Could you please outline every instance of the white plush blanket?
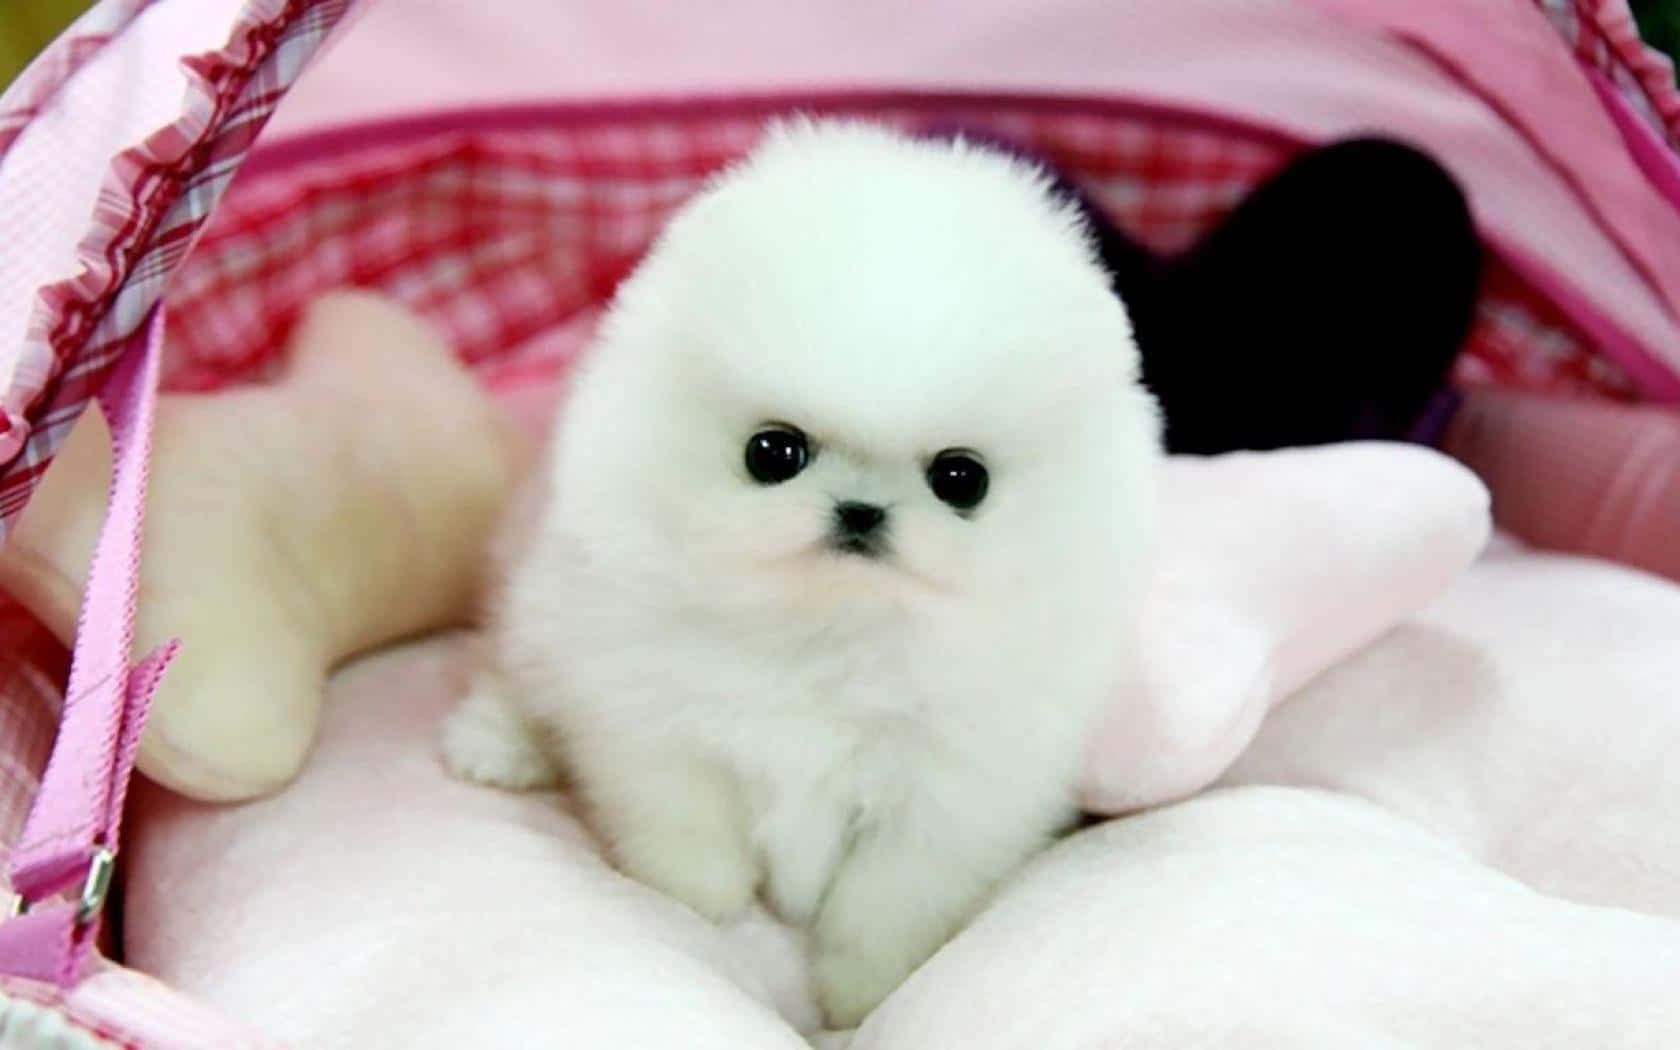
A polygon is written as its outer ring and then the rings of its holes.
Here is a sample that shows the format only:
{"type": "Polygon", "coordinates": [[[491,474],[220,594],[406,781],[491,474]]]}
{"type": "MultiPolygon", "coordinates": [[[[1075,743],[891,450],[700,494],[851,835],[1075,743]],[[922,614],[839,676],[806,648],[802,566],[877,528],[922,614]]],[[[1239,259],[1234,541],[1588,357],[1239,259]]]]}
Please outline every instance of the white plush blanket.
{"type": "MultiPolygon", "coordinates": [[[[857,1050],[1680,1047],[1680,587],[1615,567],[1496,545],[1386,630],[1350,629],[1346,618],[1382,602],[1394,581],[1320,573],[1313,593],[1343,597],[1340,604],[1287,603],[1295,627],[1248,648],[1241,687],[1218,693],[1206,683],[1231,677],[1219,647],[1259,637],[1229,623],[1210,636],[1220,645],[1174,656],[1223,669],[1201,683],[1201,710],[1160,743],[1193,738],[1189,765],[1202,770],[1209,740],[1230,748],[1219,784],[1073,836],[1017,878],[979,919],[903,986],[850,1040],[857,1050]],[[1329,666],[1300,688],[1301,654],[1310,650],[1329,666]]],[[[443,637],[375,656],[337,675],[317,754],[295,787],[270,800],[236,809],[208,809],[140,788],[128,860],[128,962],[305,1050],[553,1047],[579,1050],[795,1050],[812,1023],[797,942],[762,918],[730,932],[712,929],[688,911],[611,872],[558,798],[515,797],[448,781],[433,754],[436,724],[457,692],[468,660],[468,641],[443,637]]],[[[1120,787],[1125,773],[1098,754],[1095,781],[1120,787]]],[[[1329,546],[1290,548],[1299,563],[1335,553],[1329,546]]]]}

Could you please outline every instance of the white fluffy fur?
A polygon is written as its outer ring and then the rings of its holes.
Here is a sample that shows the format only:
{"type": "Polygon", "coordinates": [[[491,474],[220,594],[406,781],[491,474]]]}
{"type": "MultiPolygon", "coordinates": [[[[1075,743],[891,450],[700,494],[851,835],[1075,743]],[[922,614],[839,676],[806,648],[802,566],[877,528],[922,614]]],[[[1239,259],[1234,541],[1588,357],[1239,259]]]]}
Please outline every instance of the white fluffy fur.
{"type": "Polygon", "coordinates": [[[1076,817],[1074,795],[1094,711],[1120,680],[1126,619],[1150,550],[1155,519],[1158,415],[1140,384],[1132,334],[1074,212],[1049,196],[1041,173],[993,152],[961,144],[917,142],[861,124],[788,124],[683,209],[621,292],[564,405],[534,514],[514,547],[492,622],[495,657],[446,731],[448,760],[460,774],[517,788],[551,781],[565,767],[618,866],[720,922],[738,915],[759,892],[782,917],[811,928],[817,991],[831,1025],[854,1025],[968,918],[996,884],[1076,817]],[[811,437],[816,454],[806,472],[778,486],[757,485],[743,468],[743,446],[766,422],[792,423],[811,437]],[[966,519],[936,500],[923,478],[929,457],[950,447],[977,451],[992,474],[988,499],[966,519]],[[837,499],[889,505],[891,556],[877,560],[830,552],[823,541],[837,499]]]}

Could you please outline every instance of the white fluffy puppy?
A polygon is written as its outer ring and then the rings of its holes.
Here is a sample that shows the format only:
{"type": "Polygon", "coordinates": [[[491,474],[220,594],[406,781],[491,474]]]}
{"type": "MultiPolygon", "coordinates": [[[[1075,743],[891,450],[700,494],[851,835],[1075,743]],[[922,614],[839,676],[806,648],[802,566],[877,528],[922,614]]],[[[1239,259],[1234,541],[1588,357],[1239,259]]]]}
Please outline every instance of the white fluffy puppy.
{"type": "Polygon", "coordinates": [[[866,124],[787,124],[682,209],[621,291],[560,412],[543,486],[509,556],[490,626],[493,658],[446,729],[446,758],[460,775],[513,788],[551,783],[566,771],[617,865],[717,921],[738,916],[758,891],[783,918],[810,927],[817,994],[831,1025],[854,1025],[965,921],[1000,880],[1073,821],[1089,722],[1120,681],[1127,616],[1152,547],[1160,429],[1127,320],[1075,214],[1026,163],[962,142],[916,141],[866,124]]]}

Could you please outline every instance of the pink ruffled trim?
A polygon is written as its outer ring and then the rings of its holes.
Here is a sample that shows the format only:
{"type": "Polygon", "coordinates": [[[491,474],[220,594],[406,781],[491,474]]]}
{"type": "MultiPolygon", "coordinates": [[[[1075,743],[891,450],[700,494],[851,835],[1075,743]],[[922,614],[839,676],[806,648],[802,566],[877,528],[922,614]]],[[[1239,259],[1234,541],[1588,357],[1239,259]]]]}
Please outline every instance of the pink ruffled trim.
{"type": "Polygon", "coordinates": [[[1626,0],[1536,0],[1571,45],[1579,61],[1604,75],[1633,110],[1649,123],[1674,151],[1680,152],[1680,87],[1676,83],[1675,67],[1667,56],[1644,44],[1626,0]]]}
{"type": "MultiPolygon", "coordinates": [[[[268,117],[305,62],[346,9],[349,0],[250,0],[222,50],[183,59],[190,77],[181,117],[115,157],[88,231],[79,245],[80,274],[42,290],[19,360],[16,383],[5,395],[0,436],[0,532],[16,517],[75,420],[105,380],[123,342],[156,300],[268,117]]],[[[24,119],[72,75],[71,60],[85,61],[88,53],[72,39],[61,47],[62,60],[40,63],[15,102],[24,119]]],[[[107,42],[151,0],[118,0],[108,11],[107,35],[82,38],[107,42]]]]}
{"type": "Polygon", "coordinates": [[[55,1012],[75,1028],[126,1050],[281,1050],[281,1044],[270,1042],[240,1025],[233,1024],[152,977],[109,963],[102,963],[76,987],[67,992],[32,982],[0,977],[0,995],[25,1000],[55,1012]]]}

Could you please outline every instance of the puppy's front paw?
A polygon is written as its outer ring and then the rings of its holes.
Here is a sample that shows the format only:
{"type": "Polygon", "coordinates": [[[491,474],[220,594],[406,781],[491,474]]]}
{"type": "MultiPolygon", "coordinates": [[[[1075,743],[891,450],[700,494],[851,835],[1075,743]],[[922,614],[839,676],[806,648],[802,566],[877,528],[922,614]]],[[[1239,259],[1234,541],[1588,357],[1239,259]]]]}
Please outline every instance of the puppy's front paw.
{"type": "Polygon", "coordinates": [[[747,847],[730,836],[709,837],[672,829],[672,833],[658,836],[642,835],[620,839],[613,848],[620,865],[630,876],[672,897],[715,923],[728,924],[741,917],[753,900],[759,884],[759,869],[747,847]]]}
{"type": "Polygon", "coordinates": [[[812,978],[818,1004],[830,1029],[852,1029],[859,1025],[898,985],[907,975],[904,966],[885,965],[881,956],[845,946],[818,944],[812,963],[812,978]]]}
{"type": "Polygon", "coordinates": [[[464,700],[444,721],[442,735],[442,754],[448,770],[462,779],[515,791],[535,790],[557,786],[561,779],[561,770],[533,728],[499,691],[499,686],[489,672],[480,673],[464,700]]]}

